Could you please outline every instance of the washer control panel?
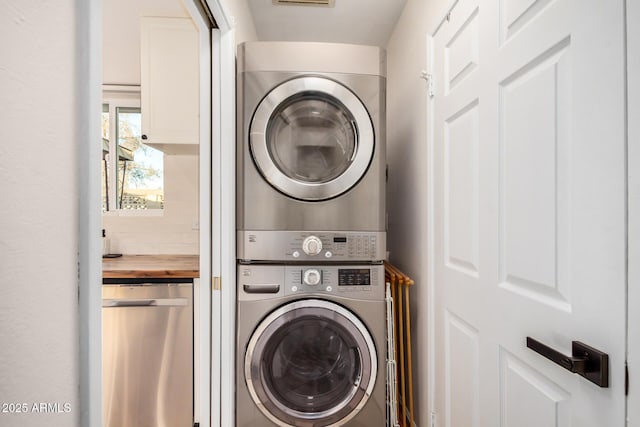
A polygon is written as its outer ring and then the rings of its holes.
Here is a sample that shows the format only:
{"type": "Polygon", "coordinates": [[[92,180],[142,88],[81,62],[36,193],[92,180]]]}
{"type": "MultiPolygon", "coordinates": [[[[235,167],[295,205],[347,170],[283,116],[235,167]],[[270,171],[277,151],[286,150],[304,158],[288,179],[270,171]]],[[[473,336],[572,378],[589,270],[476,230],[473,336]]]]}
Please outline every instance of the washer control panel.
{"type": "Polygon", "coordinates": [[[379,292],[383,289],[384,269],[383,265],[328,266],[324,265],[304,266],[292,266],[285,266],[285,277],[284,294],[289,295],[309,293],[327,293],[364,299],[374,299],[379,292]]]}
{"type": "Polygon", "coordinates": [[[274,231],[238,231],[238,259],[249,261],[308,261],[321,262],[330,261],[334,262],[345,261],[380,261],[386,259],[386,232],[330,232],[324,231],[316,232],[274,231]]]}
{"type": "Polygon", "coordinates": [[[292,296],[304,297],[310,295],[331,295],[339,297],[368,300],[384,300],[384,283],[385,273],[383,264],[325,265],[286,265],[238,264],[238,301],[264,300],[292,296]]]}

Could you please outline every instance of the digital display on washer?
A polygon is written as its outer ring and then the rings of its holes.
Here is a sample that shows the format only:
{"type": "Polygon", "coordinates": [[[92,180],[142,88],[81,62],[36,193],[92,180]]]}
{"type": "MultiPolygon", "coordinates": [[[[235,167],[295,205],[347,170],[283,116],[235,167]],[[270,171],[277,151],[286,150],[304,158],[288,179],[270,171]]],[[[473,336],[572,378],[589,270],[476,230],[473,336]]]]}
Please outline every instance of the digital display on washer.
{"type": "Polygon", "coordinates": [[[370,269],[338,269],[338,282],[339,286],[370,286],[370,269]]]}

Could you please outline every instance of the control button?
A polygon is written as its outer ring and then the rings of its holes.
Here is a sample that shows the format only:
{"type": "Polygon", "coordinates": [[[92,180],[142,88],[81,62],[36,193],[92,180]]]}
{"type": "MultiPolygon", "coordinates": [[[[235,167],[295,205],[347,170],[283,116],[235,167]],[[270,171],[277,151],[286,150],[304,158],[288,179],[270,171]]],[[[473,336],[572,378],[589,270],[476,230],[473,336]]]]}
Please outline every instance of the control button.
{"type": "Polygon", "coordinates": [[[301,254],[297,251],[294,251],[292,254],[292,255],[294,258],[298,258],[300,255],[301,254]]]}
{"type": "Polygon", "coordinates": [[[305,238],[302,244],[302,248],[305,253],[312,256],[320,253],[322,249],[322,241],[317,237],[312,235],[305,238]]]}
{"type": "Polygon", "coordinates": [[[304,272],[303,278],[303,282],[308,285],[313,286],[319,284],[321,280],[321,275],[319,271],[315,269],[309,269],[304,272]]]}
{"type": "Polygon", "coordinates": [[[297,292],[298,288],[297,286],[292,286],[291,289],[292,292],[297,292]]]}
{"type": "Polygon", "coordinates": [[[333,254],[332,253],[331,251],[326,251],[325,256],[327,258],[331,258],[333,254]]]}
{"type": "Polygon", "coordinates": [[[332,287],[333,286],[327,286],[326,289],[327,292],[331,292],[333,290],[332,287]]]}

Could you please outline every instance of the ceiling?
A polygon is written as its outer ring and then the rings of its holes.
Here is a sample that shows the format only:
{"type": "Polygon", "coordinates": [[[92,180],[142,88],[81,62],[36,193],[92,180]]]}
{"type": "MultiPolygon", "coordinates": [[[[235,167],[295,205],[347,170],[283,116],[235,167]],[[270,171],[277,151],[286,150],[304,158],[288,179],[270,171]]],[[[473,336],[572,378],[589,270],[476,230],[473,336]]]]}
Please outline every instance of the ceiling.
{"type": "Polygon", "coordinates": [[[247,0],[253,16],[259,41],[301,41],[334,42],[372,45],[385,47],[405,4],[407,0],[335,0],[335,7],[299,6],[291,6],[273,5],[272,0],[247,0]]]}

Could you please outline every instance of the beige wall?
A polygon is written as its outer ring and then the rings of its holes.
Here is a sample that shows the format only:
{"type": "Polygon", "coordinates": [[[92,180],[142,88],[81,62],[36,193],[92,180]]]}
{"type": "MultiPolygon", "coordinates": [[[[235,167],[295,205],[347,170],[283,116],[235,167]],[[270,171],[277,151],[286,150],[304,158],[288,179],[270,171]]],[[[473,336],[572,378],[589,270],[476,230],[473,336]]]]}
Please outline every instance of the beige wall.
{"type": "Polygon", "coordinates": [[[389,216],[388,247],[391,261],[414,279],[417,284],[411,289],[413,356],[416,418],[418,425],[428,425],[427,374],[427,221],[427,104],[426,82],[421,77],[421,71],[426,69],[426,42],[428,32],[435,29],[436,20],[444,14],[445,6],[452,4],[452,0],[409,0],[387,45],[388,72],[387,87],[387,152],[389,168],[389,180],[387,188],[387,203],[389,216]]]}
{"type": "Polygon", "coordinates": [[[140,17],[145,16],[172,17],[189,17],[188,13],[181,0],[103,0],[102,16],[103,34],[102,43],[103,53],[103,84],[127,84],[140,85],[140,17]]]}
{"type": "Polygon", "coordinates": [[[8,0],[0,3],[0,168],[0,337],[0,403],[27,403],[27,414],[8,414],[0,412],[0,425],[4,427],[67,427],[77,425],[80,418],[79,398],[78,281],[78,147],[82,142],[77,135],[76,109],[82,107],[73,95],[76,91],[75,78],[86,76],[77,68],[75,20],[86,18],[74,0],[60,0],[53,2],[26,2],[22,0],[8,0]],[[58,404],[62,413],[33,413],[33,403],[58,404]],[[70,412],[64,413],[66,403],[70,412]]]}
{"type": "Polygon", "coordinates": [[[219,0],[223,7],[227,12],[232,23],[232,25],[235,31],[235,40],[237,44],[247,41],[253,41],[258,40],[257,37],[253,17],[248,6],[247,0],[219,0]]]}

